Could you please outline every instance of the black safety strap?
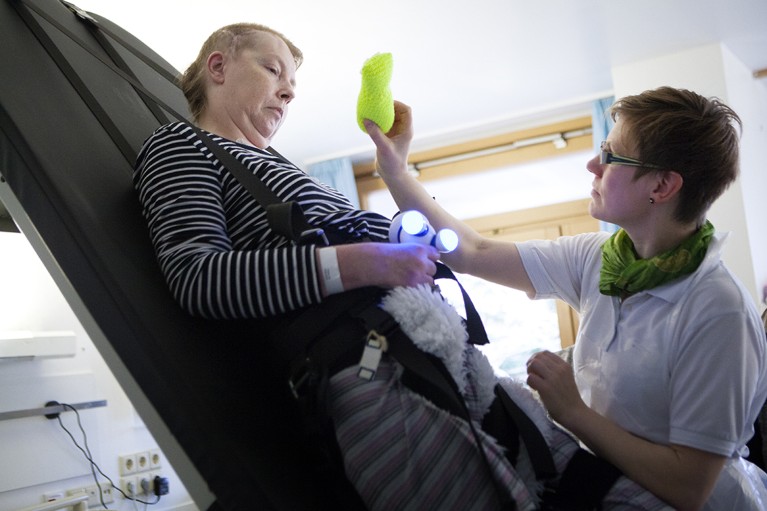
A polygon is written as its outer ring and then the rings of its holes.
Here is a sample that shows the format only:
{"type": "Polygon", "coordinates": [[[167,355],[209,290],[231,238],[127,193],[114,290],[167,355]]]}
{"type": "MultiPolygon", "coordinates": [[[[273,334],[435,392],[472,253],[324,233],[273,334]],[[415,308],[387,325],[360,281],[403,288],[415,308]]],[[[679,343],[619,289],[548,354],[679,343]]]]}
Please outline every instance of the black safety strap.
{"type": "MultiPolygon", "coordinates": [[[[70,3],[60,0],[65,5],[71,9],[79,18],[85,22],[85,26],[88,27],[92,35],[109,56],[118,68],[124,71],[124,73],[138,83],[138,78],[113,45],[104,34],[104,27],[88,14],[70,3]]],[[[144,103],[160,124],[168,124],[170,120],[157,101],[149,100],[137,89],[135,85],[132,85],[142,99],[144,103]]],[[[169,73],[143,54],[140,54],[143,62],[149,65],[157,72],[163,71],[163,76],[169,79],[169,73]]],[[[110,33],[112,37],[122,44],[127,44],[114,34],[110,33]]]]}
{"type": "Polygon", "coordinates": [[[573,455],[559,478],[552,454],[546,441],[539,429],[529,417],[511,398],[500,385],[496,385],[495,392],[498,401],[515,426],[526,448],[537,479],[542,483],[543,490],[541,511],[592,511],[601,509],[600,505],[606,494],[622,474],[616,467],[604,460],[581,448],[573,455]]]}
{"type": "MultiPolygon", "coordinates": [[[[86,24],[91,27],[93,32],[97,32],[105,34],[116,41],[144,63],[171,83],[175,83],[177,77],[155,61],[149,58],[142,52],[138,50],[132,45],[115,32],[111,30],[105,25],[101,23],[87,12],[73,4],[64,0],[58,0],[68,8],[86,24]]],[[[36,12],[40,12],[36,8],[36,12]]]]}
{"type": "Polygon", "coordinates": [[[61,30],[62,26],[41,10],[20,1],[12,1],[11,3],[15,8],[28,27],[48,53],[70,83],[83,100],[128,162],[132,165],[136,157],[136,153],[122,133],[109,116],[79,75],[30,11],[31,8],[39,15],[61,30]]]}
{"type": "Polygon", "coordinates": [[[283,319],[272,330],[279,332],[279,339],[273,343],[273,348],[279,360],[288,361],[303,357],[316,346],[324,352],[317,355],[331,364],[349,350],[349,344],[361,346],[363,341],[358,338],[325,343],[321,342],[327,335],[333,335],[334,329],[345,316],[356,317],[356,312],[370,306],[376,306],[379,302],[384,290],[372,287],[365,287],[331,295],[320,303],[285,315],[283,319]]]}
{"type": "Polygon", "coordinates": [[[299,205],[292,201],[284,202],[258,178],[248,171],[246,167],[229,152],[209,137],[203,130],[192,124],[188,124],[195,132],[205,145],[221,163],[251,194],[255,199],[266,211],[268,221],[272,230],[297,244],[303,243],[306,237],[313,233],[320,237],[324,234],[321,229],[312,227],[306,219],[299,205]]]}
{"type": "Polygon", "coordinates": [[[539,429],[523,410],[517,405],[500,385],[496,385],[494,390],[496,396],[505,411],[514,422],[524,443],[538,480],[544,482],[549,481],[557,476],[557,470],[549,446],[539,429]]]}
{"type": "Polygon", "coordinates": [[[607,493],[622,474],[615,466],[583,449],[578,449],[565,468],[555,490],[544,493],[541,511],[592,511],[601,509],[601,503],[607,493]]]}
{"type": "Polygon", "coordinates": [[[466,326],[470,342],[475,345],[483,345],[489,342],[487,334],[480,316],[470,297],[453,272],[447,265],[437,262],[437,271],[433,278],[437,279],[446,278],[455,281],[459,287],[463,299],[466,316],[466,326]]]}
{"type": "MultiPolygon", "coordinates": [[[[133,75],[126,72],[127,66],[120,67],[95,52],[75,34],[53,17],[33,3],[28,3],[23,0],[10,0],[18,6],[23,5],[44,19],[81,48],[131,85],[142,97],[147,98],[158,105],[178,119],[184,121],[185,117],[166,104],[146,89],[133,75]]],[[[155,62],[97,20],[81,9],[66,1],[60,0],[60,2],[74,13],[80,21],[85,23],[91,33],[102,32],[117,41],[135,56],[158,73],[169,82],[178,87],[177,77],[155,62]]],[[[112,59],[114,53],[104,48],[112,59]]],[[[103,45],[105,39],[101,37],[98,42],[103,45]]],[[[117,62],[125,63],[121,58],[117,62]]]]}

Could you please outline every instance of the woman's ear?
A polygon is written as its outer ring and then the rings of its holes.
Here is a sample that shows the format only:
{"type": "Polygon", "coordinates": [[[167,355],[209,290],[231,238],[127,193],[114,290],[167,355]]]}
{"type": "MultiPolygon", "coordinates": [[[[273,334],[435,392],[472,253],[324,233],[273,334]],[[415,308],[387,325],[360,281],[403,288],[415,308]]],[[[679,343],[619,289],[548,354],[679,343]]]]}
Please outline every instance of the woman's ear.
{"type": "Polygon", "coordinates": [[[219,51],[215,51],[209,55],[206,61],[206,69],[208,74],[214,83],[220,84],[224,82],[224,77],[225,57],[223,53],[219,51]]]}
{"type": "Polygon", "coordinates": [[[653,191],[652,197],[656,203],[666,202],[677,196],[683,185],[683,178],[678,172],[672,171],[662,171],[657,173],[658,177],[655,188],[653,191]]]}

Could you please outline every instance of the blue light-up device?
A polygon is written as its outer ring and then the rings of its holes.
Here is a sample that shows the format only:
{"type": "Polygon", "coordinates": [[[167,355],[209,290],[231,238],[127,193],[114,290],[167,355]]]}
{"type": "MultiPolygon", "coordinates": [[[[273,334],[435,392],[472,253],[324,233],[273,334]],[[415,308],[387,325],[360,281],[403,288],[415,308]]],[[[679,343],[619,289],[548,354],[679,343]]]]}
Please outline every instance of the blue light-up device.
{"type": "Polygon", "coordinates": [[[458,245],[458,236],[452,229],[442,229],[437,232],[429,223],[426,217],[420,212],[413,210],[403,212],[399,213],[394,217],[390,226],[389,235],[390,241],[394,243],[406,243],[410,242],[431,245],[438,249],[442,253],[448,253],[454,251],[458,245]]]}

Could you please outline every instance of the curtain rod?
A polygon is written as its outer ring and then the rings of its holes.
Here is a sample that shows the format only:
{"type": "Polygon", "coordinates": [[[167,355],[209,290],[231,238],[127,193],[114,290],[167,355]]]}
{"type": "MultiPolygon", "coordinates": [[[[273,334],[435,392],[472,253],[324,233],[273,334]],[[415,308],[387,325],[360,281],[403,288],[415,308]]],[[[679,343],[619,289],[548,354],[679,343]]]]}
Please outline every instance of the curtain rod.
{"type": "Polygon", "coordinates": [[[409,168],[417,172],[427,168],[445,164],[457,162],[479,157],[491,155],[535,145],[547,143],[553,143],[558,147],[565,147],[568,139],[590,134],[592,133],[592,128],[584,128],[582,129],[572,130],[560,133],[556,133],[517,140],[507,144],[445,157],[422,161],[410,165],[409,168]]]}

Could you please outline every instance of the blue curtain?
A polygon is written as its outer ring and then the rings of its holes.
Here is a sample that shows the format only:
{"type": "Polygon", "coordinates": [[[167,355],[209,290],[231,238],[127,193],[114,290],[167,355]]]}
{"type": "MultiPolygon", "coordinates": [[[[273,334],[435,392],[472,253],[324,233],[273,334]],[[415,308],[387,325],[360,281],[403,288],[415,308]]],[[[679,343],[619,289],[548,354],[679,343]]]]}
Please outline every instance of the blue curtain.
{"type": "MultiPolygon", "coordinates": [[[[594,101],[592,108],[592,132],[594,148],[595,153],[599,151],[601,142],[606,139],[615,122],[607,112],[608,108],[614,103],[614,96],[600,99],[594,101]]],[[[614,232],[618,230],[618,226],[606,222],[600,221],[600,229],[609,232],[614,232]]]]}
{"type": "Polygon", "coordinates": [[[359,198],[353,172],[352,164],[350,158],[338,158],[338,159],[323,161],[308,166],[308,175],[316,178],[320,181],[334,188],[346,196],[355,208],[359,208],[359,198]]]}
{"type": "Polygon", "coordinates": [[[614,96],[600,99],[594,101],[592,107],[592,125],[594,145],[595,150],[598,151],[602,141],[606,139],[614,124],[613,120],[607,112],[608,108],[614,103],[614,96]]]}

